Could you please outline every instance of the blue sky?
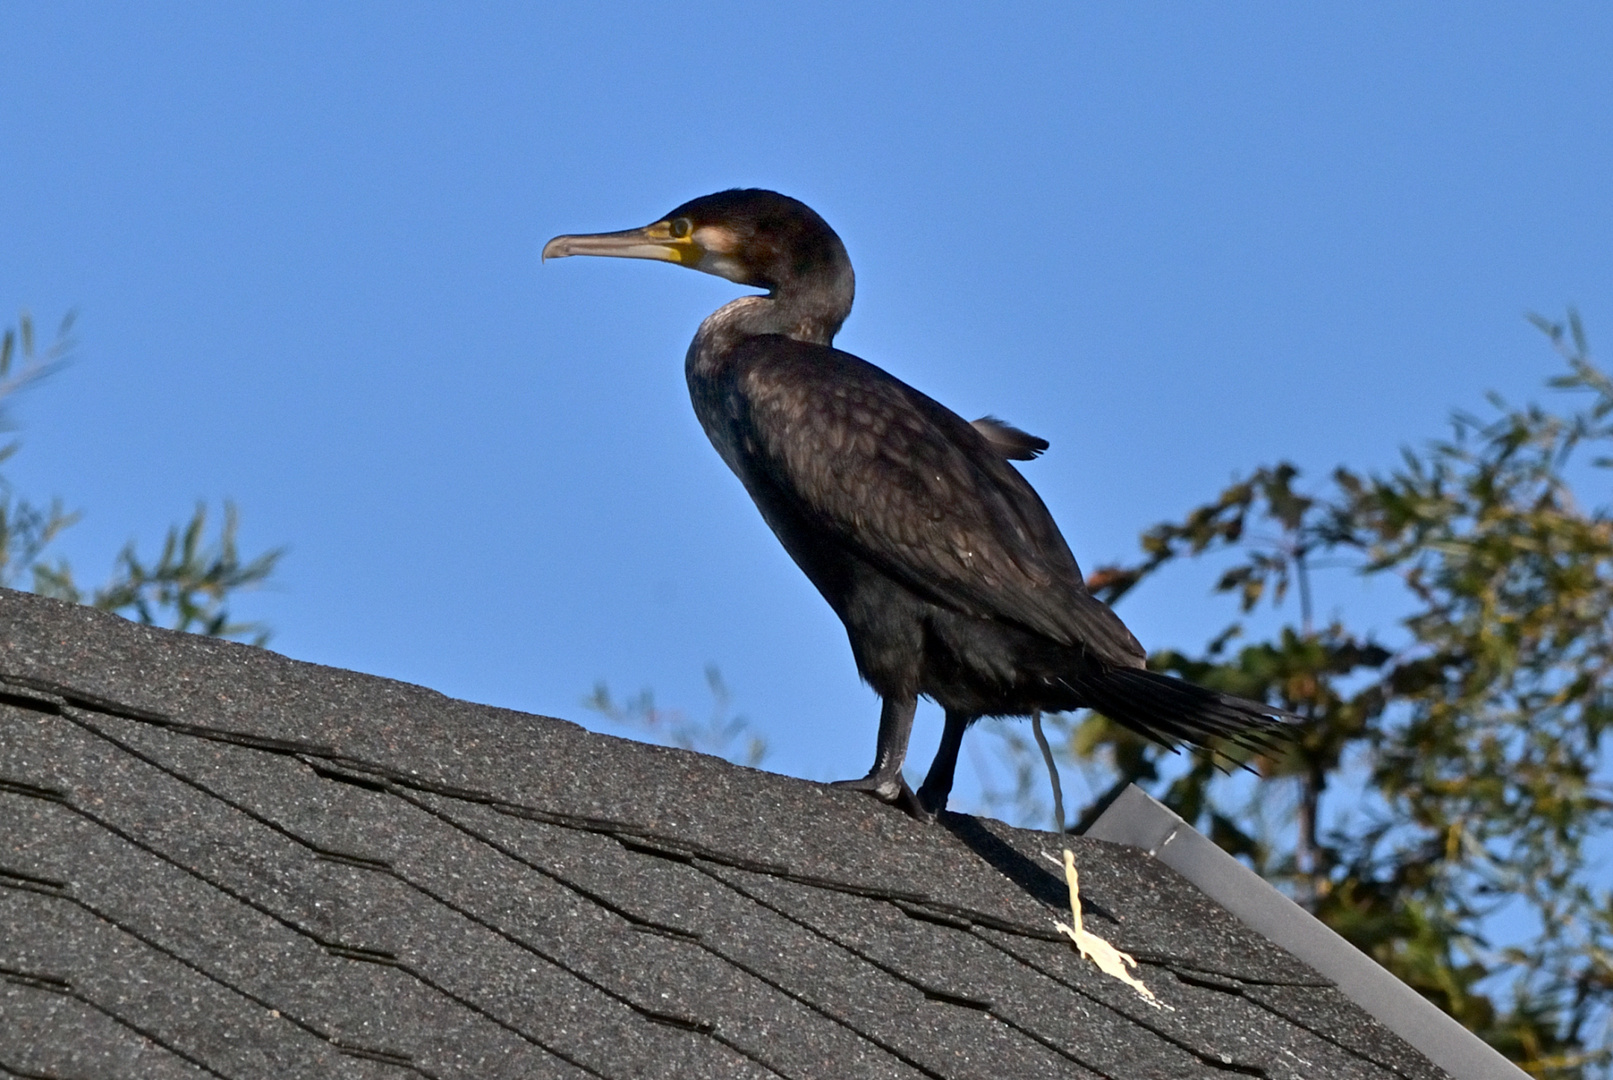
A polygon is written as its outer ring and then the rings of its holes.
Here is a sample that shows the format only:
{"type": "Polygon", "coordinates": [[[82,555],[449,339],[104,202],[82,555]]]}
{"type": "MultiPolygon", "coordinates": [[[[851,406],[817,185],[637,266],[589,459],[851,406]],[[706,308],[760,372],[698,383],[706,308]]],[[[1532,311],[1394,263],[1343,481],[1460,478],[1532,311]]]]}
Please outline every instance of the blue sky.
{"type": "MultiPolygon", "coordinates": [[[[643,225],[694,195],[736,185],[770,186],[807,200],[842,233],[858,273],[858,304],[838,341],[969,416],[992,412],[1052,441],[1051,453],[1026,467],[1087,568],[1131,553],[1140,530],[1206,499],[1241,471],[1285,457],[1319,476],[1334,465],[1388,466],[1400,445],[1440,434],[1450,408],[1534,395],[1554,365],[1523,313],[1580,306],[1595,344],[1613,336],[1613,11],[1604,4],[1343,5],[864,5],[430,5],[7,4],[0,88],[0,308],[30,308],[42,324],[79,310],[78,359],[18,405],[26,447],[8,467],[20,490],[86,510],[59,549],[93,582],[131,536],[151,550],[199,498],[240,504],[247,547],[290,546],[276,585],[247,603],[286,655],[422,683],[453,695],[588,721],[579,701],[598,679],[701,714],[712,662],[773,746],[769,767],[818,779],[861,774],[871,757],[878,702],[856,676],[839,624],[784,554],[702,436],[687,402],[680,360],[699,319],[738,291],[729,283],[657,264],[537,259],[549,235],[643,225]]],[[[1166,575],[1120,611],[1149,647],[1198,644],[1224,621],[1200,574],[1166,575]]],[[[913,751],[922,765],[938,732],[927,713],[913,751]]]]}

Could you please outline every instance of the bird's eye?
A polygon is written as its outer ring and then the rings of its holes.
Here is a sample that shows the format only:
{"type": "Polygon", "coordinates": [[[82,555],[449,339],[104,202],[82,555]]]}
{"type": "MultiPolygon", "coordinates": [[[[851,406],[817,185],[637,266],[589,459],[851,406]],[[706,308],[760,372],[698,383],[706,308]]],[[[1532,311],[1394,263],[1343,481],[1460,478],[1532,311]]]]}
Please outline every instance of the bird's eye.
{"type": "Polygon", "coordinates": [[[692,231],[692,224],[689,219],[681,217],[673,220],[669,223],[669,231],[672,238],[681,239],[688,237],[692,231]]]}

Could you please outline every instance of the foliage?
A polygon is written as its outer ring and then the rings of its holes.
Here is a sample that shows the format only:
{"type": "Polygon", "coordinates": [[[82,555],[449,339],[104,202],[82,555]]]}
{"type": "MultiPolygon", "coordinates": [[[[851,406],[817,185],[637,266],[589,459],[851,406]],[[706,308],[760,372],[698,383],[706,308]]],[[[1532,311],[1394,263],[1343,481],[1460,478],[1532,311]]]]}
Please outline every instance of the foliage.
{"type": "Polygon", "coordinates": [[[1535,404],[1515,409],[1492,396],[1492,416],[1455,415],[1450,438],[1403,452],[1400,466],[1379,476],[1338,469],[1320,491],[1304,492],[1292,464],[1263,468],[1178,522],[1161,524],[1142,536],[1143,560],[1093,574],[1093,588],[1112,602],[1170,563],[1213,555],[1231,560],[1215,587],[1237,603],[1240,615],[1199,654],[1156,653],[1153,666],[1238,695],[1278,702],[1308,719],[1292,752],[1248,761],[1259,783],[1196,759],[1185,765],[1099,716],[1061,719],[1063,755],[1105,769],[1108,791],[1085,815],[1079,829],[1129,782],[1137,781],[1315,912],[1322,920],[1534,1075],[1559,1078],[1613,1075],[1613,796],[1613,767],[1603,742],[1613,721],[1613,503],[1581,506],[1571,477],[1605,500],[1613,453],[1581,459],[1613,448],[1613,381],[1591,361],[1578,317],[1571,312],[1565,326],[1536,319],[1568,365],[1549,385],[1576,394],[1575,408],[1561,415],[1535,404]],[[1338,618],[1313,624],[1312,578],[1328,567],[1400,582],[1411,609],[1384,642],[1338,618]],[[1283,603],[1297,593],[1299,618],[1283,603]]]}
{"type": "MultiPolygon", "coordinates": [[[[0,474],[0,586],[17,587],[26,580],[35,592],[72,602],[85,603],[153,625],[163,623],[178,630],[266,643],[270,631],[260,623],[232,621],[228,607],[238,592],[259,585],[270,577],[283,550],[275,549],[243,561],[237,549],[238,516],[234,506],[226,501],[222,525],[213,541],[207,540],[207,507],[200,503],[188,523],[170,527],[160,556],[153,563],[142,560],[133,540],[118,555],[110,581],[86,594],[76,583],[66,560],[45,561],[45,549],[81,515],[67,512],[59,498],[42,507],[18,496],[9,481],[0,474]]],[[[0,430],[9,430],[3,410],[13,394],[39,381],[66,361],[72,351],[72,315],[64,319],[53,344],[42,351],[36,347],[33,322],[26,311],[0,341],[0,430]]],[[[16,453],[19,444],[15,440],[0,447],[0,465],[16,453]]]]}
{"type": "Polygon", "coordinates": [[[282,552],[277,548],[243,563],[237,549],[238,514],[233,504],[225,501],[224,520],[216,541],[206,542],[207,507],[200,503],[186,526],[170,526],[160,557],[153,563],[143,563],[132,540],[119,554],[112,580],[86,597],[73,582],[70,568],[64,562],[52,567],[39,562],[34,568],[36,592],[122,614],[150,626],[166,621],[171,629],[228,638],[246,638],[256,645],[265,644],[270,633],[261,623],[231,621],[227,605],[234,592],[266,580],[282,552]]]}
{"type": "MultiPolygon", "coordinates": [[[[78,515],[66,512],[60,500],[55,500],[47,507],[38,506],[18,496],[7,479],[0,474],[0,586],[14,587],[19,576],[31,569],[47,546],[65,529],[77,520],[78,515]]],[[[47,376],[64,362],[72,347],[72,314],[63,319],[55,341],[44,351],[37,350],[31,317],[24,312],[16,328],[7,328],[0,340],[0,431],[16,430],[3,409],[14,395],[47,376]]],[[[0,445],[0,466],[14,456],[21,445],[15,439],[0,445]]]]}
{"type": "Polygon", "coordinates": [[[582,702],[585,707],[618,725],[636,729],[659,741],[681,748],[709,754],[752,767],[760,765],[767,753],[766,741],[754,732],[747,718],[730,712],[731,696],[717,667],[708,665],[705,675],[714,702],[710,718],[704,721],[694,720],[680,710],[664,710],[656,706],[652,691],[646,689],[623,702],[616,702],[604,681],[597,683],[592,694],[582,702]]]}

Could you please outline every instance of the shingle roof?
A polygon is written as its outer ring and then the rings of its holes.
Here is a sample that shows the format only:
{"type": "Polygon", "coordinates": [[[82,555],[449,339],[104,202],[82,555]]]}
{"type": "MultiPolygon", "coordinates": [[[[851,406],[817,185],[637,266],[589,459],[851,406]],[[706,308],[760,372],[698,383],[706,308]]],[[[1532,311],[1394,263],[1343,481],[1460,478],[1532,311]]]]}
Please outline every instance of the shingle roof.
{"type": "Polygon", "coordinates": [[[588,732],[568,722],[460,702],[415,686],[305,663],[239,645],[138,627],[115,617],[22,594],[0,593],[0,1073],[55,1077],[1106,1077],[1334,1077],[1431,1080],[1445,1075],[1308,967],[1235,919],[1162,862],[1125,845],[1013,829],[993,821],[948,814],[944,826],[923,826],[858,794],[588,732]],[[1160,1009],[1080,957],[1052,927],[1069,913],[1061,874],[1042,857],[1066,845],[1076,853],[1088,927],[1135,956],[1160,1009]]]}

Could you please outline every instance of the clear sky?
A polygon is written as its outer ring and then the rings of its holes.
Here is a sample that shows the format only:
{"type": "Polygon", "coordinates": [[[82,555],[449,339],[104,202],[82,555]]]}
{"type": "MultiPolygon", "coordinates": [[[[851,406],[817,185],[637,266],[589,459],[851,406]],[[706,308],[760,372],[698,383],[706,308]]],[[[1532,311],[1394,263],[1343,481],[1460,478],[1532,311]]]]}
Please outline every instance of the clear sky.
{"type": "MultiPolygon", "coordinates": [[[[1613,340],[1613,7],[1603,3],[989,5],[416,4],[0,4],[0,309],[80,313],[77,361],[19,404],[25,449],[7,468],[24,494],[61,497],[87,512],[59,549],[93,582],[131,536],[148,549],[201,498],[239,502],[247,549],[289,544],[278,583],[242,609],[276,627],[273,647],[291,656],[419,682],[457,696],[577,719],[596,679],[701,714],[709,662],[773,745],[769,767],[818,779],[862,774],[871,758],[878,701],[857,680],[840,625],[779,547],[696,426],[681,376],[682,353],[701,317],[741,290],[664,264],[537,258],[549,235],[644,225],[687,198],[730,186],[769,186],[807,200],[843,235],[858,273],[858,304],[838,342],[971,417],[990,411],[1052,441],[1050,454],[1025,466],[1087,568],[1133,553],[1138,532],[1211,496],[1238,473],[1285,456],[1318,477],[1335,464],[1390,465],[1400,445],[1438,435],[1452,406],[1481,407],[1484,390],[1529,397],[1555,369],[1523,313],[1581,307],[1594,343],[1613,340]]],[[[1153,581],[1120,609],[1147,646],[1194,646],[1222,624],[1224,612],[1190,573],[1153,581]]],[[[922,767],[938,732],[929,712],[914,746],[922,767]]]]}

